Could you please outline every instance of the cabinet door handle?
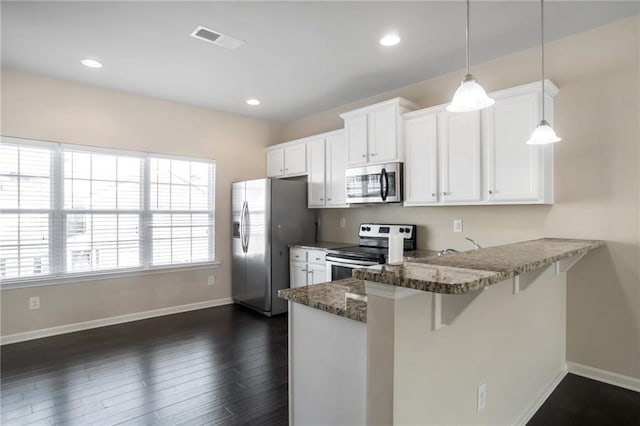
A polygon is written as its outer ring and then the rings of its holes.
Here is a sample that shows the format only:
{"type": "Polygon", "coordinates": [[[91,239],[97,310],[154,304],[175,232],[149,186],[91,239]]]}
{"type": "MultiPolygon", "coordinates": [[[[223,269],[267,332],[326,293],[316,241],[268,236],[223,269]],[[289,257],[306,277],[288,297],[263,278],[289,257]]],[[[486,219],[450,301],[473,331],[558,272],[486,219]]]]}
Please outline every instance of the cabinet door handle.
{"type": "Polygon", "coordinates": [[[324,201],[324,198],[320,198],[320,201],[324,201]]]}
{"type": "Polygon", "coordinates": [[[315,258],[316,261],[320,261],[321,259],[317,257],[318,258],[315,258]]]}
{"type": "Polygon", "coordinates": [[[297,258],[299,258],[299,255],[294,256],[297,258]]]}
{"type": "Polygon", "coordinates": [[[331,198],[326,199],[329,201],[330,201],[333,199],[331,198]]]}
{"type": "Polygon", "coordinates": [[[443,197],[444,196],[448,195],[448,192],[442,192],[443,197]]]}
{"type": "Polygon", "coordinates": [[[305,268],[302,268],[301,271],[303,272],[307,272],[305,268]]]}
{"type": "Polygon", "coordinates": [[[494,193],[492,192],[494,191],[490,190],[488,191],[490,195],[494,193]]]}
{"type": "Polygon", "coordinates": [[[287,172],[290,170],[285,167],[284,171],[287,172]]]}
{"type": "Polygon", "coordinates": [[[371,153],[371,155],[372,157],[378,155],[375,153],[371,153]]]}
{"type": "Polygon", "coordinates": [[[432,197],[436,197],[436,194],[434,193],[432,193],[432,197]]]}
{"type": "Polygon", "coordinates": [[[280,172],[283,172],[283,169],[280,169],[280,172]]]}
{"type": "Polygon", "coordinates": [[[365,158],[366,158],[366,154],[362,154],[362,157],[365,158]]]}

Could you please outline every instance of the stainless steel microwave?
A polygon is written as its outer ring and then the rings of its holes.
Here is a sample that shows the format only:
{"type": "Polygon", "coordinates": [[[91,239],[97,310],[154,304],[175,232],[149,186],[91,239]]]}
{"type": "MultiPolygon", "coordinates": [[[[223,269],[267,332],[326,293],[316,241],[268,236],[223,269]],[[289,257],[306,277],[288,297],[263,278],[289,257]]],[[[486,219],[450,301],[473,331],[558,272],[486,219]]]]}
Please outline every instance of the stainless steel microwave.
{"type": "Polygon", "coordinates": [[[346,190],[346,202],[350,204],[365,203],[391,203],[402,202],[403,192],[403,163],[388,163],[383,164],[368,166],[348,168],[345,170],[346,190]]]}

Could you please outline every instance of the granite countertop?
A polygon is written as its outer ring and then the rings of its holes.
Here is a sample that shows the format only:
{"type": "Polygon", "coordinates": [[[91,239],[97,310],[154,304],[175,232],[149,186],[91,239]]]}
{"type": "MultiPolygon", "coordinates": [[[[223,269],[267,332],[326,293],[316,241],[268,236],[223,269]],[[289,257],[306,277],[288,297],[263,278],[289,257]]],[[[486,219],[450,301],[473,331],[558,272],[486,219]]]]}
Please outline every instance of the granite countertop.
{"type": "Polygon", "coordinates": [[[355,245],[351,243],[327,242],[311,242],[313,243],[308,243],[292,244],[288,247],[295,247],[307,249],[313,249],[328,250],[341,248],[355,245]]]}
{"type": "Polygon", "coordinates": [[[419,249],[411,251],[405,251],[403,256],[405,261],[411,261],[428,258],[432,257],[436,257],[438,255],[438,251],[430,250],[424,250],[419,249]]]}
{"type": "Polygon", "coordinates": [[[326,283],[279,290],[278,295],[281,298],[350,319],[366,323],[367,307],[367,302],[364,281],[351,278],[326,283]]]}
{"type": "Polygon", "coordinates": [[[438,257],[429,257],[405,262],[400,266],[379,265],[354,271],[353,278],[427,291],[450,294],[462,294],[488,286],[528,271],[544,267],[560,260],[584,253],[604,245],[604,241],[545,238],[542,239],[504,245],[438,257]]]}

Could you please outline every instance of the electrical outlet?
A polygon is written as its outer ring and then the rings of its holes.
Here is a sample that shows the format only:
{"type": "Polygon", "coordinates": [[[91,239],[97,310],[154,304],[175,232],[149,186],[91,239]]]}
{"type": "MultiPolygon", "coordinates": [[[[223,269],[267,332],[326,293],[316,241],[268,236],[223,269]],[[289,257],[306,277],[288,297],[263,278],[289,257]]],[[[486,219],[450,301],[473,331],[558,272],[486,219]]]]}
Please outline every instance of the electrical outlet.
{"type": "Polygon", "coordinates": [[[212,275],[208,276],[208,285],[211,286],[215,285],[215,275],[212,275]]]}
{"type": "Polygon", "coordinates": [[[453,232],[458,233],[464,232],[463,231],[463,223],[462,219],[454,219],[453,222],[453,232]]]}
{"type": "Polygon", "coordinates": [[[32,310],[36,310],[40,308],[40,300],[39,296],[29,297],[29,309],[32,310]]]}
{"type": "Polygon", "coordinates": [[[477,397],[477,412],[479,412],[483,410],[486,406],[486,399],[487,397],[486,393],[487,391],[487,387],[486,383],[482,383],[478,388],[477,397]]]}
{"type": "Polygon", "coordinates": [[[343,217],[341,217],[339,223],[340,228],[345,228],[346,226],[346,219],[343,217]]]}

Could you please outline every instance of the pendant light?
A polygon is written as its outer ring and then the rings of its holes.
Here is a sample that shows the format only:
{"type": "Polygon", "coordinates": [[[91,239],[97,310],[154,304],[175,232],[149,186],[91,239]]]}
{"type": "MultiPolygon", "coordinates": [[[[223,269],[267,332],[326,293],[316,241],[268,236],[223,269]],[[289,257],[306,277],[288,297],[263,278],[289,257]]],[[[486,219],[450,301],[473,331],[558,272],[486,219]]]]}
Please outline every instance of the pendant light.
{"type": "Polygon", "coordinates": [[[459,87],[454,94],[452,101],[446,108],[449,112],[465,112],[479,110],[493,105],[495,101],[487,95],[485,91],[470,72],[470,42],[469,29],[470,25],[469,12],[469,0],[467,0],[466,5],[467,9],[466,22],[466,74],[459,87]]]}
{"type": "Polygon", "coordinates": [[[551,126],[545,119],[545,99],[544,82],[545,81],[544,72],[544,0],[540,0],[541,10],[541,107],[542,115],[541,120],[526,143],[532,145],[540,145],[549,144],[561,141],[561,138],[557,136],[554,130],[551,126]]]}

